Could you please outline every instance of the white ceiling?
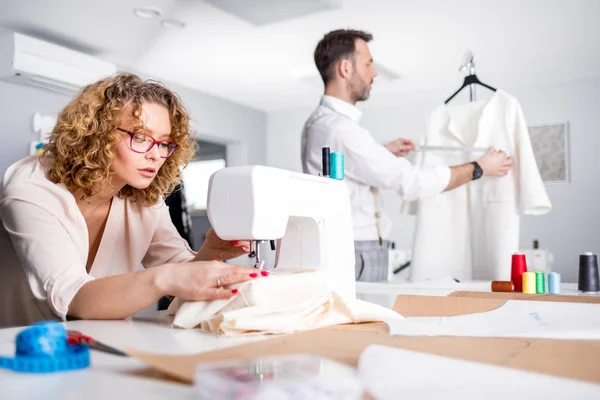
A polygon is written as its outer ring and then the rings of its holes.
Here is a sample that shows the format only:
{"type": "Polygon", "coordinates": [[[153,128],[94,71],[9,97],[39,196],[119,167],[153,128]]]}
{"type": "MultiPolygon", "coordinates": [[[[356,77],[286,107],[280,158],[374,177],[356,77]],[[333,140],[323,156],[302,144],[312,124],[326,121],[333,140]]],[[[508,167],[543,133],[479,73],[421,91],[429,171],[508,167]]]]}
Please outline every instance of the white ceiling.
{"type": "MultiPolygon", "coordinates": [[[[61,0],[0,0],[0,26],[49,40],[98,55],[156,77],[266,111],[314,105],[322,90],[301,77],[316,73],[312,57],[314,47],[323,34],[333,29],[349,27],[371,31],[376,38],[370,45],[375,61],[401,76],[397,81],[375,85],[369,106],[390,105],[408,97],[439,95],[441,100],[453,92],[463,80],[457,66],[468,48],[476,55],[478,77],[494,87],[511,88],[552,83],[600,76],[600,0],[341,0],[342,9],[323,11],[271,24],[255,25],[201,0],[110,0],[101,1],[61,0]],[[153,4],[162,9],[164,17],[178,19],[187,24],[183,30],[164,30],[158,20],[142,20],[133,15],[133,7],[153,4]]],[[[301,0],[278,0],[296,2],[301,0]]]]}

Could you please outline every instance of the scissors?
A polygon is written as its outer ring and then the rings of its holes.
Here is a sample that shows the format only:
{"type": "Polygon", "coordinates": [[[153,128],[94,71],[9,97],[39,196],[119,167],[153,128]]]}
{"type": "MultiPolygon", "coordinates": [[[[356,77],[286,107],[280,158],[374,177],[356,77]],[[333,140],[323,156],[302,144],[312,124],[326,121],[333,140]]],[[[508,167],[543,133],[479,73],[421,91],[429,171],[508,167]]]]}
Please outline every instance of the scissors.
{"type": "Polygon", "coordinates": [[[67,340],[68,344],[75,345],[85,345],[92,349],[100,351],[119,356],[128,357],[127,354],[117,349],[97,341],[90,337],[85,335],[78,331],[72,330],[67,330],[67,340]]]}

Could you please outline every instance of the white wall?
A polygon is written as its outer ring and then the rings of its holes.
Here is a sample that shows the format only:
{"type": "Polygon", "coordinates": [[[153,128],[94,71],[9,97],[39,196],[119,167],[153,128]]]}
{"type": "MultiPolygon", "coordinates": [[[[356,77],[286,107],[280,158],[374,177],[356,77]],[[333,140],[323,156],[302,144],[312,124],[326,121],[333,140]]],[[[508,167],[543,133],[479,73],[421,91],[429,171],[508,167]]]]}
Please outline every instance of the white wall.
{"type": "Polygon", "coordinates": [[[39,140],[39,135],[33,132],[32,118],[34,113],[38,112],[44,115],[56,114],[69,100],[69,96],[47,92],[30,87],[19,86],[0,81],[0,173],[3,177],[5,170],[12,164],[28,155],[30,142],[39,140]]]}
{"type": "Polygon", "coordinates": [[[219,98],[176,85],[167,83],[168,87],[178,93],[190,110],[193,128],[201,138],[215,142],[227,144],[228,165],[261,164],[266,164],[266,113],[219,98]]]}
{"type": "MultiPolygon", "coordinates": [[[[190,111],[195,130],[201,137],[230,145],[233,156],[231,164],[265,164],[266,160],[265,148],[266,117],[264,113],[232,102],[174,85],[165,84],[178,93],[190,111]]],[[[38,139],[32,128],[32,118],[35,111],[45,115],[56,114],[70,101],[70,96],[53,93],[30,87],[7,83],[0,81],[0,138],[2,142],[0,149],[0,173],[2,177],[7,167],[14,162],[28,155],[29,142],[38,139]]]]}
{"type": "MultiPolygon", "coordinates": [[[[269,113],[267,119],[267,165],[279,168],[287,169],[302,173],[301,156],[301,134],[304,123],[313,110],[309,108],[307,109],[297,109],[273,112],[269,113]]],[[[315,106],[319,103],[316,100],[315,106]]]]}
{"type": "MultiPolygon", "coordinates": [[[[534,217],[523,216],[521,226],[521,247],[530,249],[533,239],[538,239],[542,247],[550,249],[555,255],[555,270],[562,273],[564,281],[577,282],[578,255],[585,251],[600,252],[600,163],[596,159],[600,148],[600,78],[537,87],[505,89],[520,100],[529,124],[570,121],[570,149],[571,184],[547,186],[547,190],[553,204],[553,211],[545,216],[534,217]]],[[[363,126],[369,129],[376,139],[383,143],[398,137],[416,138],[422,132],[424,122],[431,110],[443,101],[447,93],[436,96],[431,96],[420,99],[407,99],[402,106],[391,108],[368,108],[368,103],[364,103],[363,126]]],[[[267,165],[301,172],[300,151],[300,133],[304,122],[312,110],[308,109],[270,112],[267,122],[267,165]]],[[[401,200],[394,194],[384,193],[385,210],[392,216],[394,223],[392,238],[400,248],[411,248],[415,217],[400,215],[401,200]]],[[[480,98],[486,95],[485,89],[480,89],[480,98]]]]}

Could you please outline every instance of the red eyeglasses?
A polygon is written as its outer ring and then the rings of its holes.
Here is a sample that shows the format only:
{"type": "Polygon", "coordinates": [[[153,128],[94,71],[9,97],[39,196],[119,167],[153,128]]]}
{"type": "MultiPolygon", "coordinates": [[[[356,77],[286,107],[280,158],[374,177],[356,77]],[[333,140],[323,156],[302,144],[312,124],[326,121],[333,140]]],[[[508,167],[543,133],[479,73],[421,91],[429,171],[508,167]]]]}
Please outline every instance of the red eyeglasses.
{"type": "Polygon", "coordinates": [[[120,128],[115,128],[120,131],[126,133],[130,136],[130,149],[137,153],[143,154],[149,152],[156,144],[159,150],[159,154],[161,158],[167,158],[172,155],[178,146],[175,142],[163,142],[155,140],[153,137],[142,133],[136,133],[120,128]]]}

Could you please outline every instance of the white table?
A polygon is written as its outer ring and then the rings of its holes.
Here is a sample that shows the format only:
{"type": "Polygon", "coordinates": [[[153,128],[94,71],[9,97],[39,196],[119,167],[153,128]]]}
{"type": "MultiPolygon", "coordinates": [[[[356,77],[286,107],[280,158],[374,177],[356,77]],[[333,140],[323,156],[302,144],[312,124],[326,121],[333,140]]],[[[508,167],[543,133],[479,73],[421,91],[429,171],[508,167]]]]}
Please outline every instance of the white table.
{"type": "MultiPolygon", "coordinates": [[[[145,363],[132,358],[127,358],[91,351],[92,364],[91,368],[70,372],[46,374],[24,374],[0,369],[0,399],[113,399],[194,399],[193,386],[151,377],[152,372],[145,363]]],[[[236,339],[220,338],[194,330],[173,329],[168,326],[166,311],[142,314],[133,319],[112,321],[72,321],[65,324],[68,329],[75,329],[104,343],[119,348],[133,348],[146,351],[173,354],[189,354],[209,351],[264,339],[260,337],[236,339]]],[[[14,354],[16,336],[23,328],[0,329],[0,354],[7,356],[14,354]]]]}
{"type": "MultiPolygon", "coordinates": [[[[0,399],[108,399],[133,398],[156,399],[191,399],[195,397],[193,386],[167,380],[152,378],[152,373],[144,363],[131,358],[125,358],[92,351],[92,367],[74,372],[32,375],[17,373],[0,368],[0,399]]],[[[236,339],[214,337],[195,330],[177,330],[169,327],[166,312],[141,313],[133,319],[114,321],[74,321],[65,323],[68,329],[75,329],[100,341],[118,348],[133,348],[146,351],[173,354],[187,354],[203,352],[264,339],[260,337],[236,339]]],[[[456,290],[489,290],[489,282],[458,283],[447,280],[417,284],[411,283],[357,283],[358,296],[388,306],[392,305],[397,294],[415,294],[444,296],[456,290]]],[[[14,354],[15,337],[23,328],[0,329],[0,354],[8,356],[14,354]]],[[[577,294],[576,285],[563,284],[563,294],[577,294]]]]}
{"type": "MultiPolygon", "coordinates": [[[[357,282],[357,297],[363,300],[382,305],[390,308],[393,307],[396,297],[401,294],[439,296],[446,296],[451,293],[457,291],[474,291],[491,292],[491,281],[485,281],[457,282],[450,278],[444,278],[438,280],[415,283],[411,283],[403,281],[394,281],[383,283],[357,282]]],[[[577,283],[562,283],[561,288],[561,294],[565,295],[586,296],[600,296],[600,292],[592,293],[583,293],[577,290],[577,283]]]]}

